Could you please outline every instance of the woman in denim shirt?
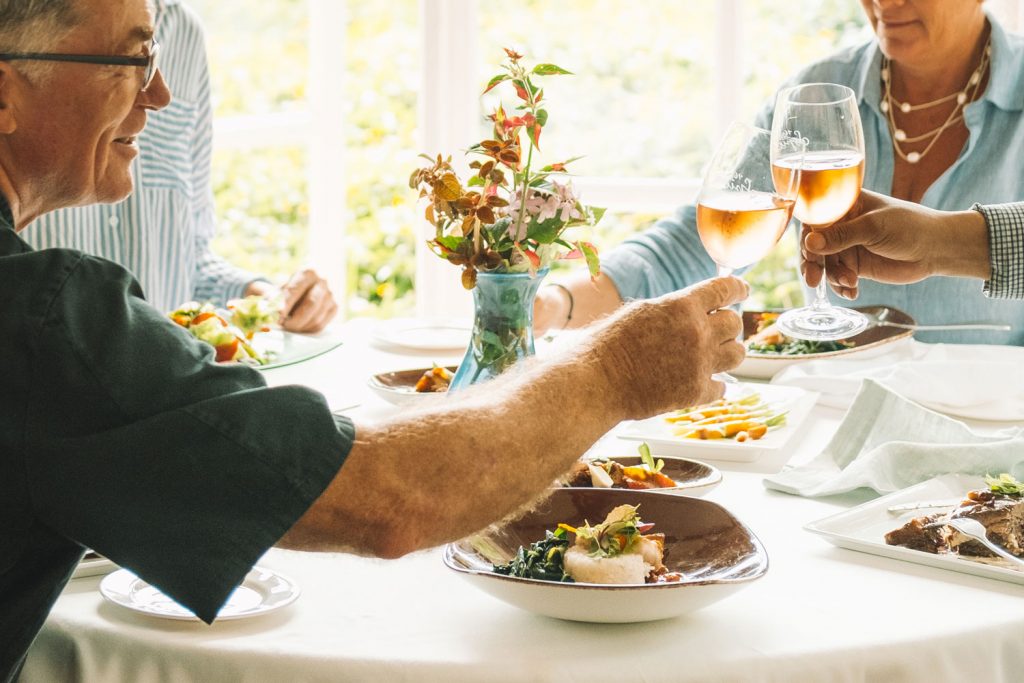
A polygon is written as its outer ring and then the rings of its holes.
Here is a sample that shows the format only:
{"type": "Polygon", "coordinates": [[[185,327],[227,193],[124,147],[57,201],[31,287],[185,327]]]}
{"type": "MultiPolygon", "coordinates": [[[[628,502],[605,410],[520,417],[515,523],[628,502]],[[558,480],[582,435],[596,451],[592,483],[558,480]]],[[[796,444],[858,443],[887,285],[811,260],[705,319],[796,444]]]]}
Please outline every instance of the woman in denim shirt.
{"type": "MultiPolygon", "coordinates": [[[[861,0],[878,38],[809,66],[783,86],[814,82],[844,83],[856,92],[864,130],[866,157],[864,188],[945,210],[964,210],[976,203],[993,204],[1024,199],[1024,174],[1021,167],[1024,133],[1024,38],[1009,34],[974,0],[942,0],[897,2],[861,0]],[[932,149],[922,154],[931,139],[898,145],[903,156],[896,151],[887,113],[882,108],[887,95],[881,69],[889,58],[894,120],[911,138],[937,128],[958,105],[964,118],[942,132],[932,149]],[[981,75],[979,90],[960,106],[955,96],[982,65],[982,55],[990,45],[990,63],[981,75]],[[953,94],[947,102],[903,113],[899,104],[930,102],[953,94]],[[906,160],[915,149],[920,157],[914,164],[906,160]]],[[[571,291],[573,310],[568,314],[570,298],[561,287],[544,288],[537,304],[538,327],[558,327],[570,317],[569,326],[583,324],[615,308],[621,301],[658,296],[715,275],[715,266],[703,248],[696,230],[695,207],[688,204],[602,257],[602,275],[593,282],[583,275],[562,283],[571,291]]],[[[930,342],[1024,344],[1024,302],[987,297],[980,282],[964,278],[934,277],[912,285],[887,285],[862,280],[856,305],[889,305],[907,312],[920,323],[931,324],[983,321],[1012,323],[1014,330],[1004,333],[958,331],[918,334],[916,338],[930,342]]],[[[757,125],[770,130],[774,100],[756,118],[757,125]]]]}

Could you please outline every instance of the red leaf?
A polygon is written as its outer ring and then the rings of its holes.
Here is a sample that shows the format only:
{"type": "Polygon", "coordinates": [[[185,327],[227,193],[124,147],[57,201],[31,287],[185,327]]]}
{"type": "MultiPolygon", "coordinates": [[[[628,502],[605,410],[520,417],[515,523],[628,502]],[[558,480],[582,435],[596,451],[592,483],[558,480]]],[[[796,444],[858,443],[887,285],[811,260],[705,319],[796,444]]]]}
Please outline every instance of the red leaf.
{"type": "Polygon", "coordinates": [[[534,251],[528,250],[523,250],[523,252],[530,261],[534,268],[539,268],[541,264],[540,257],[534,251]]]}
{"type": "Polygon", "coordinates": [[[522,86],[519,82],[515,82],[514,86],[518,96],[524,101],[528,102],[530,101],[529,96],[526,90],[522,86]]]}

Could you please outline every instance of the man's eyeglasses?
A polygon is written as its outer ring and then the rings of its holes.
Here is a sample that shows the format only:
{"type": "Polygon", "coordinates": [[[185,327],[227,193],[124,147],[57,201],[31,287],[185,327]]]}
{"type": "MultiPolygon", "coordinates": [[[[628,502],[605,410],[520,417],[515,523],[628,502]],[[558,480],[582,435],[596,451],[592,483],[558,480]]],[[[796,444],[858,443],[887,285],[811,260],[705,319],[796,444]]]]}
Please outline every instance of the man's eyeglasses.
{"type": "Polygon", "coordinates": [[[145,69],[142,87],[139,91],[144,91],[151,85],[157,71],[157,56],[159,52],[159,42],[152,40],[148,56],[135,57],[112,55],[97,55],[46,53],[0,53],[0,61],[24,60],[83,63],[116,66],[133,66],[145,69]]]}

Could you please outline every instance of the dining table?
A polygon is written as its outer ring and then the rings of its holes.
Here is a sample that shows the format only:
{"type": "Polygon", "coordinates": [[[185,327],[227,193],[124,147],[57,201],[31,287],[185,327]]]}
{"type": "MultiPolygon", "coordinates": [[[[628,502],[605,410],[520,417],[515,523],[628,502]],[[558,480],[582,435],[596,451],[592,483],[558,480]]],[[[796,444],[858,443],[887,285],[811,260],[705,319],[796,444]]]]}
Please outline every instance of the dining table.
{"type": "MultiPolygon", "coordinates": [[[[99,575],[69,581],[30,651],[20,679],[23,683],[201,681],[439,681],[444,683],[522,681],[766,682],[771,681],[1024,681],[1024,586],[835,547],[803,528],[806,524],[872,499],[875,494],[865,490],[824,498],[805,498],[767,489],[762,480],[788,463],[808,461],[821,451],[844,418],[844,410],[816,403],[786,448],[752,462],[714,462],[724,478],[705,498],[726,508],[754,533],[768,552],[768,573],[721,601],[675,618],[640,623],[600,624],[561,620],[530,613],[490,596],[444,565],[439,547],[388,560],[344,554],[270,549],[258,563],[293,580],[302,590],[296,602],[258,617],[208,624],[175,621],[129,611],[101,597],[99,575]]],[[[359,422],[385,419],[417,405],[394,406],[367,385],[372,373],[458,363],[462,353],[381,343],[378,320],[354,319],[337,326],[342,345],[313,359],[265,372],[269,385],[305,384],[322,392],[331,406],[359,422]]],[[[589,453],[603,455],[634,453],[637,446],[611,431],[589,453]]],[[[538,356],[572,349],[573,334],[538,344],[538,356]]],[[[473,495],[472,474],[461,473],[467,495],[473,495]]],[[[505,454],[529,464],[531,452],[505,454]]],[[[443,450],[423,457],[444,458],[443,450]]]]}

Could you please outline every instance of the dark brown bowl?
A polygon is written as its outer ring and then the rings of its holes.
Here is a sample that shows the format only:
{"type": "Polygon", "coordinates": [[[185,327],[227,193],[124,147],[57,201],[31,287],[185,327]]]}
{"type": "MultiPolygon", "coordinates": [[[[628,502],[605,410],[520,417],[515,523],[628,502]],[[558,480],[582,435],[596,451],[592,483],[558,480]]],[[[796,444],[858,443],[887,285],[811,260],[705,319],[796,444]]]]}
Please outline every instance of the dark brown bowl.
{"type": "MultiPolygon", "coordinates": [[[[656,491],[678,495],[701,496],[710,491],[722,481],[722,472],[709,464],[687,458],[659,455],[655,453],[653,456],[656,460],[660,459],[665,463],[661,473],[675,481],[677,486],[668,488],[644,489],[651,491],[656,491]]],[[[637,466],[642,464],[641,456],[608,456],[610,460],[617,462],[624,467],[637,466]]],[[[575,487],[579,488],[592,488],[590,487],[575,487]]]]}
{"type": "Polygon", "coordinates": [[[720,505],[699,499],[658,492],[615,489],[566,488],[553,490],[551,496],[533,510],[501,526],[489,529],[479,536],[447,545],[444,554],[445,564],[497,598],[533,612],[576,621],[615,622],[646,621],[676,616],[714,602],[765,574],[768,568],[768,555],[754,534],[720,505]],[[642,520],[655,524],[653,531],[665,534],[665,564],[669,571],[682,572],[685,578],[679,583],[620,585],[557,583],[494,574],[492,562],[505,563],[523,546],[544,538],[545,531],[555,529],[558,523],[576,524],[601,522],[612,508],[624,504],[638,505],[642,520]]]}

